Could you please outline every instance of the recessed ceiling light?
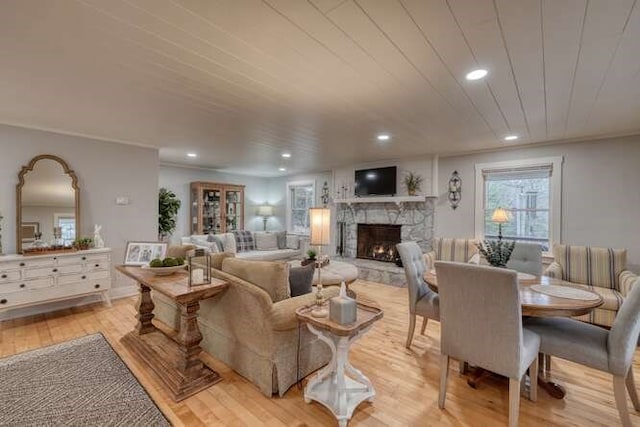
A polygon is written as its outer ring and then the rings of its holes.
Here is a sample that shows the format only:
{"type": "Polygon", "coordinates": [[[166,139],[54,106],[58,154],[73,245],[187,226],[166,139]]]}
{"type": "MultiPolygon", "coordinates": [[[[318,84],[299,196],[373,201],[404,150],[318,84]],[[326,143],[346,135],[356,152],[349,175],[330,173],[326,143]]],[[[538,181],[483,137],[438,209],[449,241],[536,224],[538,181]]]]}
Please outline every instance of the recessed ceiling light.
{"type": "Polygon", "coordinates": [[[381,141],[386,141],[390,139],[390,135],[386,134],[379,134],[377,137],[378,140],[381,141]]]}
{"type": "Polygon", "coordinates": [[[191,158],[196,158],[197,156],[197,154],[195,153],[187,153],[187,156],[191,158]]]}
{"type": "Polygon", "coordinates": [[[517,140],[519,137],[516,135],[508,135],[504,137],[505,142],[506,141],[510,141],[517,140]]]}
{"type": "Polygon", "coordinates": [[[281,157],[286,158],[291,158],[291,154],[289,153],[282,153],[281,157]]]}
{"type": "Polygon", "coordinates": [[[278,170],[281,172],[285,172],[286,170],[286,168],[282,167],[281,166],[278,170]]]}
{"type": "Polygon", "coordinates": [[[488,73],[488,71],[484,69],[476,69],[466,74],[466,79],[469,80],[476,80],[484,78],[488,73]]]}

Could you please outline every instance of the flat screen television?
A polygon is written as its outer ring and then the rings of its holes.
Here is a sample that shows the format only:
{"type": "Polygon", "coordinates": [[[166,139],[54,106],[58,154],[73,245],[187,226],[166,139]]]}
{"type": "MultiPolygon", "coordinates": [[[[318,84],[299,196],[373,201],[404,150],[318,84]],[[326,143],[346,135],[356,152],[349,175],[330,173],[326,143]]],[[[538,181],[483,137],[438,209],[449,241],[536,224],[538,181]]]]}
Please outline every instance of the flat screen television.
{"type": "Polygon", "coordinates": [[[357,197],[366,196],[392,196],[396,194],[396,183],[397,167],[393,166],[394,167],[389,167],[369,169],[357,170],[355,172],[355,194],[357,197]]]}

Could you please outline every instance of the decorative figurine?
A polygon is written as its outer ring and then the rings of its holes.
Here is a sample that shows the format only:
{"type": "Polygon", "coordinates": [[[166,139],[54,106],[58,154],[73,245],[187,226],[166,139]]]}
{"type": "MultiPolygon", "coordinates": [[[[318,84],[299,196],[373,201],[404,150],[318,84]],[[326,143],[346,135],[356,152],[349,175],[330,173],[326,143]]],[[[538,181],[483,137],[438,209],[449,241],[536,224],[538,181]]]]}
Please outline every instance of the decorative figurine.
{"type": "Polygon", "coordinates": [[[94,228],[94,247],[97,248],[104,248],[105,244],[103,239],[100,234],[102,226],[95,223],[94,228]]]}

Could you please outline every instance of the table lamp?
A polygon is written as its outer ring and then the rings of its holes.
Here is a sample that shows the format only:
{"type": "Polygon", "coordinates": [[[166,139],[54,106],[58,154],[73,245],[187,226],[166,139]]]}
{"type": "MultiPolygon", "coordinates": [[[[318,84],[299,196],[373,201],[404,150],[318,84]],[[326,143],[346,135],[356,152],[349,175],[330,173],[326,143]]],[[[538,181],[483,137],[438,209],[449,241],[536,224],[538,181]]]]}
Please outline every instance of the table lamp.
{"type": "MultiPolygon", "coordinates": [[[[309,208],[310,224],[310,244],[319,248],[318,258],[320,264],[322,262],[322,247],[330,244],[330,209],[326,208],[309,208]]],[[[311,313],[313,317],[327,317],[329,313],[326,307],[321,306],[324,302],[324,297],[322,292],[321,271],[322,270],[319,263],[318,268],[318,275],[316,299],[316,306],[311,313]]]]}
{"type": "Polygon", "coordinates": [[[258,216],[262,216],[263,218],[263,223],[264,231],[266,231],[267,225],[268,217],[273,216],[273,207],[269,205],[263,205],[258,207],[258,216]]]}
{"type": "Polygon", "coordinates": [[[502,240],[502,224],[509,222],[509,216],[508,211],[498,206],[494,211],[492,215],[491,221],[499,225],[499,229],[498,240],[502,240]]]}

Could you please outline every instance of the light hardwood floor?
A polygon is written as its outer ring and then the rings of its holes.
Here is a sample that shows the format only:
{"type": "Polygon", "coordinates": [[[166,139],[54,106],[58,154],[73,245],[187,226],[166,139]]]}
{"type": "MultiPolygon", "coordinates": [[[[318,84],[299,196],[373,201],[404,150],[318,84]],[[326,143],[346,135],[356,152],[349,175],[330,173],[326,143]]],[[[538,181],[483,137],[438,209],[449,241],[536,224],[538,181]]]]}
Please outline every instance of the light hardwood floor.
{"type": "MultiPolygon", "coordinates": [[[[359,281],[351,285],[358,295],[376,300],[385,311],[383,319],[352,348],[351,362],[369,377],[377,392],[375,403],[362,403],[352,418],[351,426],[460,425],[481,426],[506,425],[508,418],[508,381],[490,377],[475,390],[467,386],[465,379],[458,374],[456,365],[452,364],[447,393],[446,410],[440,411],[437,405],[439,378],[439,323],[430,321],[424,336],[416,332],[411,350],[404,348],[408,324],[407,290],[368,282],[359,281]]],[[[6,356],[101,331],[142,383],[162,410],[175,425],[325,426],[338,425],[330,413],[317,403],[305,404],[300,390],[293,386],[283,398],[266,398],[250,383],[213,358],[205,354],[204,361],[223,375],[223,381],[179,403],[172,402],[157,380],[120,343],[120,338],[134,327],[136,298],[116,300],[111,308],[96,304],[0,323],[0,357],[6,356]]],[[[552,399],[541,389],[536,403],[521,398],[520,426],[560,425],[585,426],[614,426],[620,424],[614,401],[611,376],[606,374],[554,358],[553,376],[567,387],[567,397],[563,400],[552,399]]],[[[628,400],[633,422],[640,425],[640,419],[628,400]]],[[[636,352],[634,366],[637,373],[640,352],[636,352]]]]}

